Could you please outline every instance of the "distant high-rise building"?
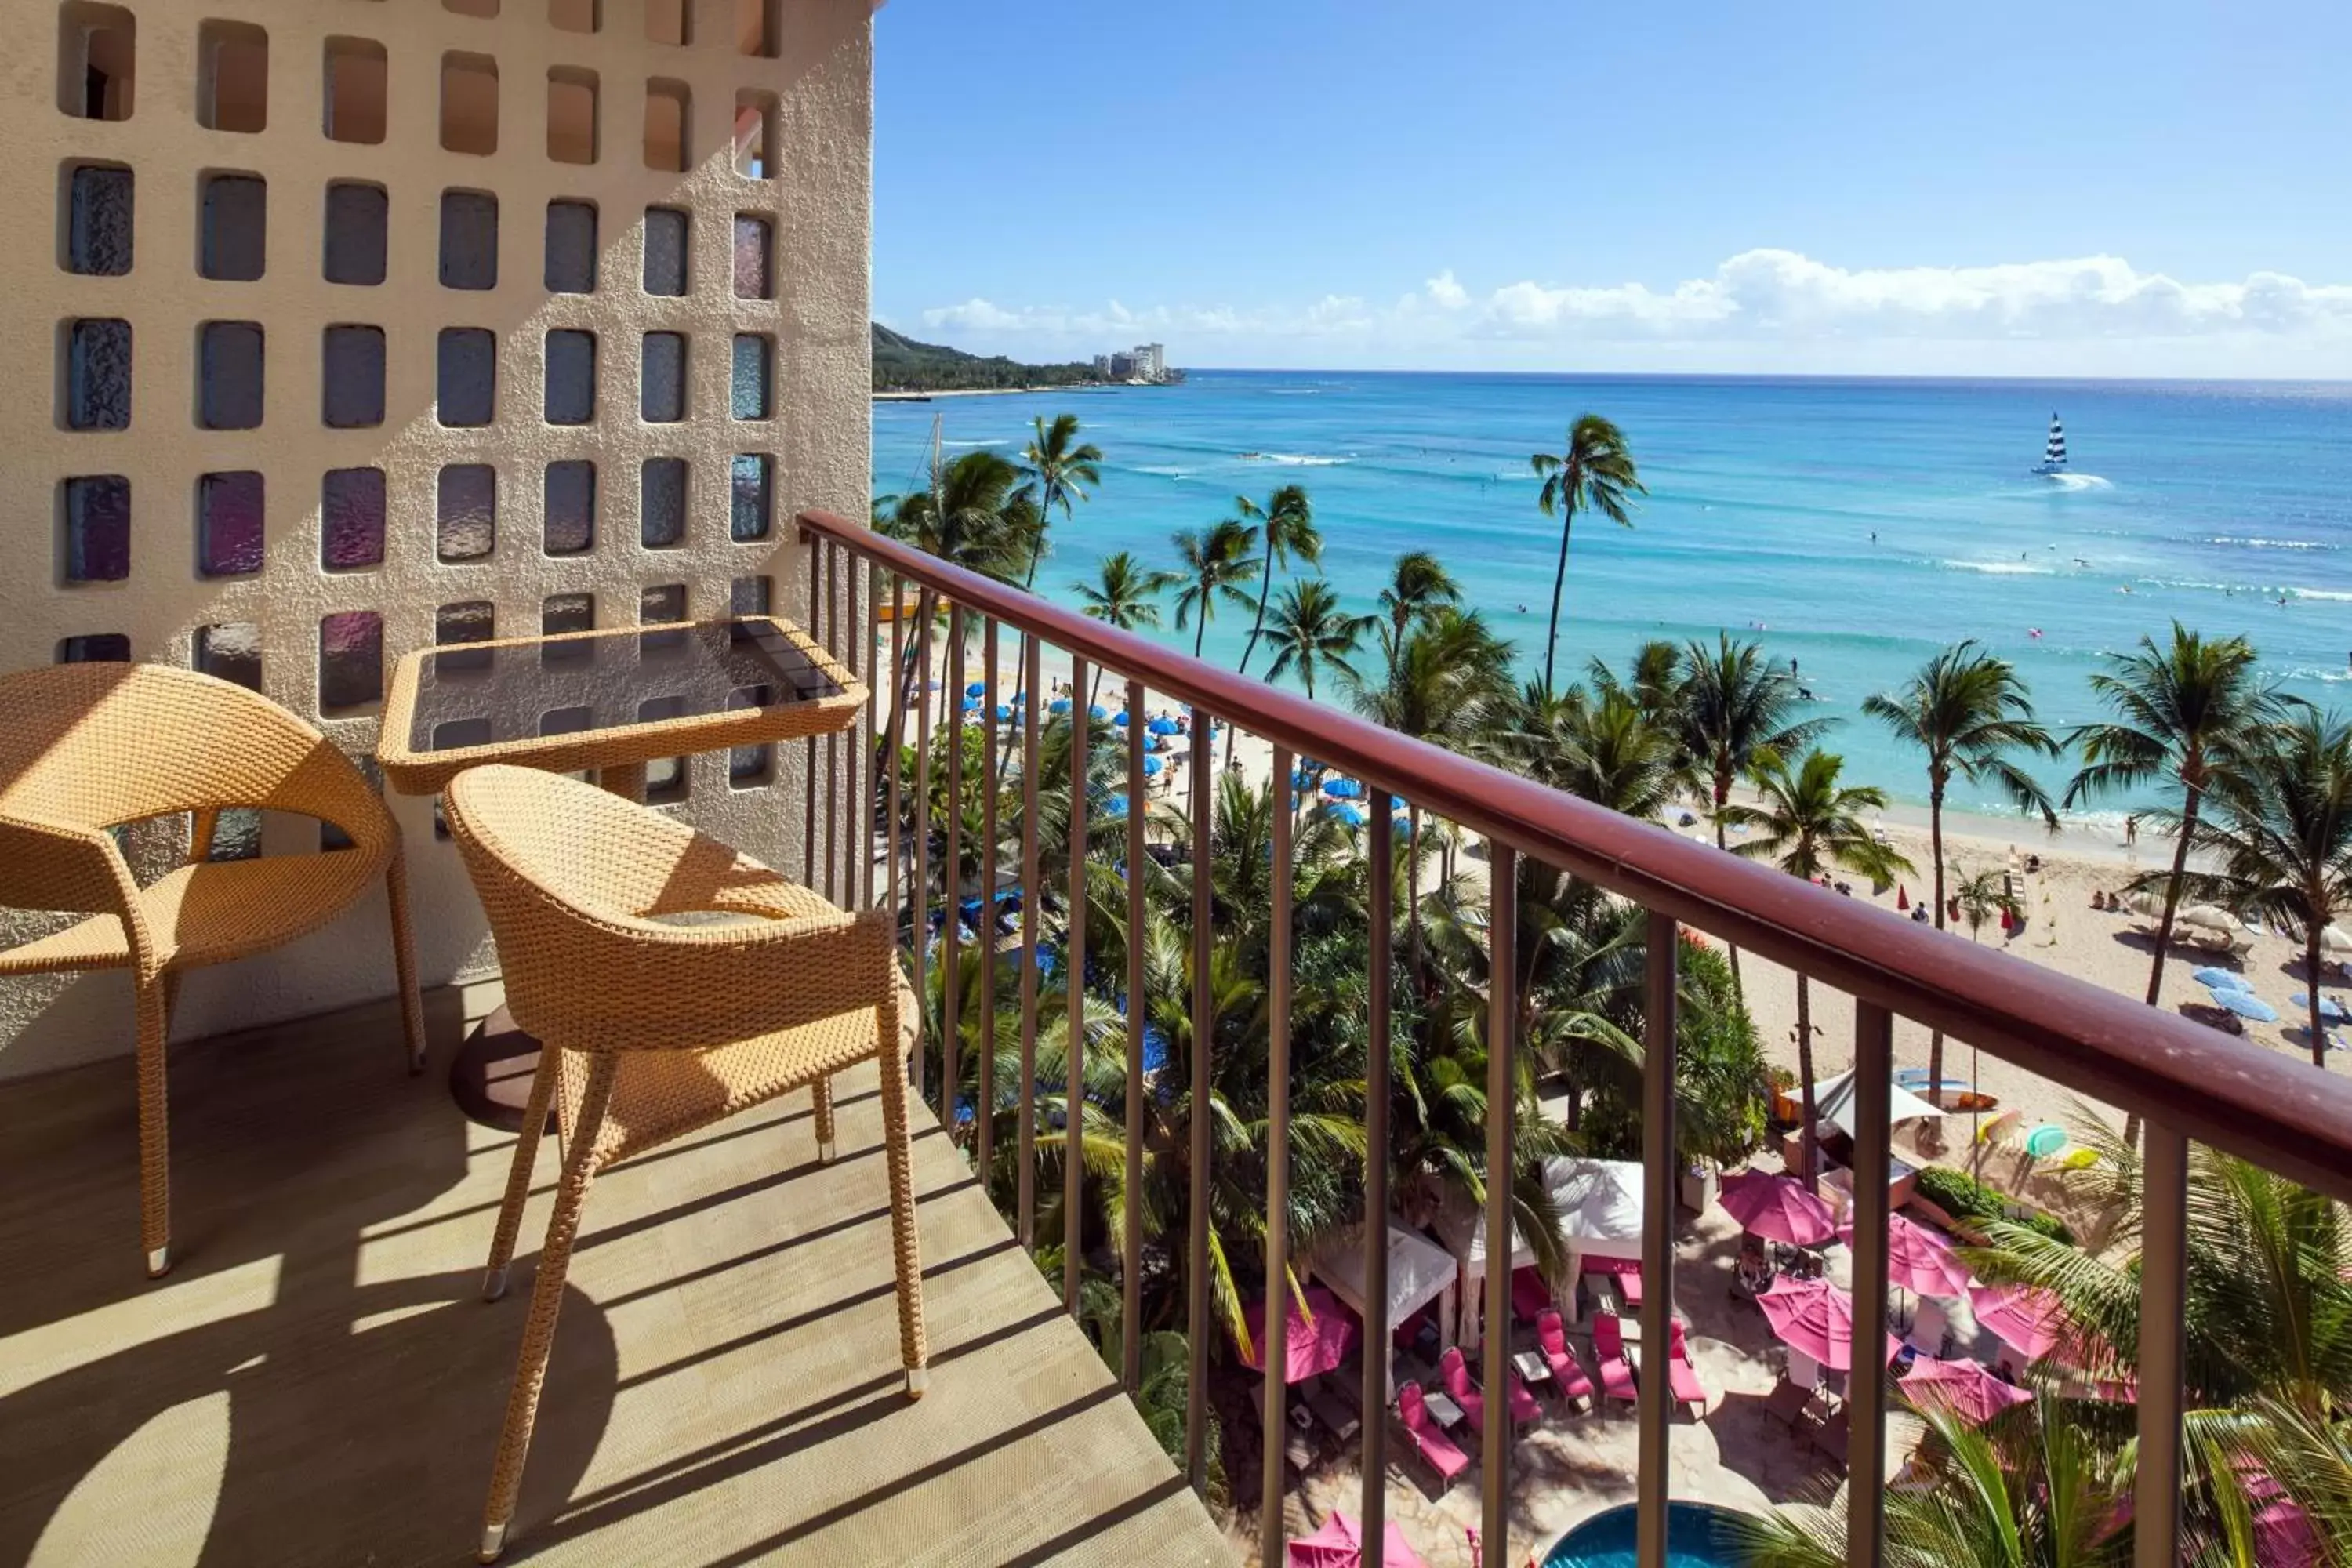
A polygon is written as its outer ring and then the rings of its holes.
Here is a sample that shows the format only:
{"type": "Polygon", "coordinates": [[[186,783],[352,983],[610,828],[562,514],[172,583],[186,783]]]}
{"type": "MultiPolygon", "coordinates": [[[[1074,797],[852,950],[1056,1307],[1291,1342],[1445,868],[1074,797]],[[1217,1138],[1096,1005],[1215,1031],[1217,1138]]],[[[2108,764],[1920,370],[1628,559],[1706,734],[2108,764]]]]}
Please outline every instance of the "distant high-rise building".
{"type": "Polygon", "coordinates": [[[1166,371],[1164,346],[1157,342],[1137,345],[1133,352],[1136,376],[1139,379],[1156,383],[1165,379],[1166,371]]]}
{"type": "Polygon", "coordinates": [[[1138,374],[1137,362],[1132,354],[1126,353],[1114,353],[1108,356],[1109,376],[1115,380],[1127,380],[1135,378],[1138,374]]]}
{"type": "Polygon", "coordinates": [[[1092,362],[1095,374],[1100,378],[1108,379],[1112,376],[1112,363],[1111,356],[1108,354],[1096,354],[1092,362]]]}

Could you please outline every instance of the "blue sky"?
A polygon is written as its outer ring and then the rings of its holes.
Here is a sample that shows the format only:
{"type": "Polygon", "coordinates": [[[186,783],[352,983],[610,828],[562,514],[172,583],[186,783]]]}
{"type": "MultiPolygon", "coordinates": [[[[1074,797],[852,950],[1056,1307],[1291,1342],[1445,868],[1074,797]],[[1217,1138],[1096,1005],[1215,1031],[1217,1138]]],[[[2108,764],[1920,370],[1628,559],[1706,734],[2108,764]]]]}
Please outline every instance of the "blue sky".
{"type": "Polygon", "coordinates": [[[1056,356],[1159,337],[1179,364],[2352,376],[2352,5],[2307,0],[1909,4],[1728,0],[1602,8],[1554,0],[893,0],[877,17],[876,313],[905,331],[981,349],[1056,356]]]}

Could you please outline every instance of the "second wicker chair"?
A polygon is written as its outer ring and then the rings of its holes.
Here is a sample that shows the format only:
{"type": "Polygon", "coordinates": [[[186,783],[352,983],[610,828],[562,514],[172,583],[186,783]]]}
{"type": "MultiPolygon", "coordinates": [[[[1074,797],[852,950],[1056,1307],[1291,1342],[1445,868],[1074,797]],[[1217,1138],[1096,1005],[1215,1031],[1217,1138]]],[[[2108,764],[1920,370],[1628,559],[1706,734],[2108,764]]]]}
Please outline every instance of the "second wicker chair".
{"type": "Polygon", "coordinates": [[[488,1563],[502,1552],[514,1512],[582,1207],[593,1177],[613,1163],[790,1091],[813,1089],[820,1158],[835,1154],[832,1075],[866,1060],[878,1060],[902,1358],[909,1396],[923,1394],[926,1359],[900,1018],[913,1016],[886,913],[849,914],[735,850],[665,816],[563,776],[499,765],[462,773],[446,793],[446,814],[496,936],[510,1010],[543,1047],[489,1258],[485,1297],[501,1295],[531,1180],[539,1136],[552,1108],[562,1141],[562,1168],[492,1479],[479,1555],[488,1563]]]}

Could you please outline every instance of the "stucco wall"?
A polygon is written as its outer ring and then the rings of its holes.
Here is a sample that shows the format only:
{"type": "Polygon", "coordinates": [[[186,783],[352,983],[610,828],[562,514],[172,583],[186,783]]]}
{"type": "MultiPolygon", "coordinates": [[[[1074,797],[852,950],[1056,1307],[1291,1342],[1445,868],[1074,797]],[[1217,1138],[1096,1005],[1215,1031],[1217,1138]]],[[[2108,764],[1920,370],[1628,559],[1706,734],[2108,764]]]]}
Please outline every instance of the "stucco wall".
{"type": "MultiPolygon", "coordinates": [[[[488,601],[499,636],[536,632],[551,595],[593,594],[599,626],[635,622],[644,591],[683,584],[689,616],[723,616],[739,580],[770,577],[778,611],[798,614],[803,553],[787,546],[792,514],[812,504],[861,516],[868,479],[868,215],[871,121],[869,0],[687,0],[685,45],[648,41],[676,34],[678,0],[137,0],[118,6],[0,0],[0,24],[16,41],[0,70],[0,360],[16,374],[0,418],[0,670],[55,660],[69,638],[122,636],[133,659],[188,665],[237,647],[216,626],[258,628],[260,689],[364,758],[375,745],[377,703],[321,709],[321,621],[347,611],[381,615],[384,665],[435,637],[441,606],[488,601]],[[261,418],[254,428],[201,428],[203,322],[258,322],[263,341],[261,418]],[[226,172],[265,182],[266,246],[257,279],[202,277],[205,178],[226,172]],[[77,273],[70,181],[81,163],[131,171],[130,268],[77,273]],[[382,186],[389,221],[381,284],[326,281],[327,187],[339,181],[382,186]],[[385,499],[381,563],[335,570],[321,552],[324,474],[381,469],[385,499]],[[442,330],[486,328],[497,337],[495,418],[480,428],[445,427],[436,405],[442,330]],[[497,470],[495,549],[475,561],[441,559],[441,469],[484,463],[497,470]],[[496,197],[495,287],[444,286],[444,193],[496,197]],[[596,537],[584,552],[549,554],[541,500],[547,466],[583,458],[596,465],[596,537]],[[545,333],[558,328],[594,333],[596,374],[592,422],[552,426],[545,418],[545,333]],[[130,482],[127,573],[106,542],[74,552],[63,480],[119,475],[130,482]],[[598,268],[593,293],[548,292],[547,210],[558,199],[594,204],[598,268]],[[640,341],[648,331],[686,336],[687,418],[653,425],[640,418],[640,341]],[[648,549],[640,524],[641,464],[683,458],[691,472],[683,541],[648,549]],[[690,284],[682,298],[645,291],[643,242],[649,205],[688,212],[690,284]],[[197,533],[202,475],[261,474],[265,548],[255,572],[227,540],[246,479],[218,489],[212,559],[197,533]],[[382,423],[330,429],[330,394],[346,420],[371,415],[367,334],[342,336],[360,369],[331,377],[323,368],[327,328],[358,325],[383,331],[382,423]],[[737,215],[763,216],[774,227],[772,300],[737,298],[732,264],[737,215]],[[733,416],[730,364],[736,333],[773,337],[766,418],[733,416]],[[730,526],[730,461],[740,453],[770,460],[769,533],[739,541],[730,526]],[[129,421],[113,404],[115,327],[91,334],[79,401],[68,363],[80,320],[130,324],[129,421]],[[370,58],[382,48],[382,100],[365,67],[333,106],[356,143],[326,135],[331,55],[370,58]],[[742,124],[764,119],[774,142],[765,178],[737,171],[738,95],[749,93],[742,124]],[[688,167],[647,168],[676,153],[666,110],[684,91],[688,167]],[[594,87],[594,135],[583,135],[583,83],[594,87]]],[[[190,977],[173,1026],[178,1037],[320,1010],[392,988],[380,900],[370,899],[336,928],[274,956],[190,977]]],[[[0,1077],[130,1049],[128,984],[120,974],[0,984],[0,1077]]],[[[494,963],[476,900],[426,800],[394,798],[416,891],[419,952],[428,984],[483,972],[494,963]]],[[[692,760],[677,812],[790,869],[799,858],[800,749],[785,748],[764,783],[746,787],[724,753],[692,760]]],[[[315,852],[316,823],[271,818],[258,834],[263,853],[315,852]]],[[[183,849],[186,824],[170,821],[131,835],[151,869],[183,849]]],[[[250,273],[249,226],[216,236],[215,272],[250,273]]],[[[84,232],[82,265],[120,266],[119,234],[84,232]]],[[[57,917],[0,915],[0,942],[32,933],[57,917]]],[[[253,186],[217,187],[215,213],[227,224],[253,186]]],[[[90,199],[84,227],[120,222],[90,199]]],[[[457,278],[488,259],[457,254],[457,278]]]]}

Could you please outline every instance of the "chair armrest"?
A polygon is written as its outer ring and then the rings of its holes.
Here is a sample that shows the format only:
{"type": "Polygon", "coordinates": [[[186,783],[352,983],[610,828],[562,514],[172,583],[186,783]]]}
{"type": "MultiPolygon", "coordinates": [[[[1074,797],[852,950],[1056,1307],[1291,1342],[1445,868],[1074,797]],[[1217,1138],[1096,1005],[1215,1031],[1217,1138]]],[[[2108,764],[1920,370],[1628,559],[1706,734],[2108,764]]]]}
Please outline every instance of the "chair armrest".
{"type": "Polygon", "coordinates": [[[139,900],[137,884],[110,834],[84,826],[42,821],[17,816],[0,816],[0,901],[15,908],[114,915],[122,920],[134,963],[144,978],[152,978],[152,948],[139,900]]]}

